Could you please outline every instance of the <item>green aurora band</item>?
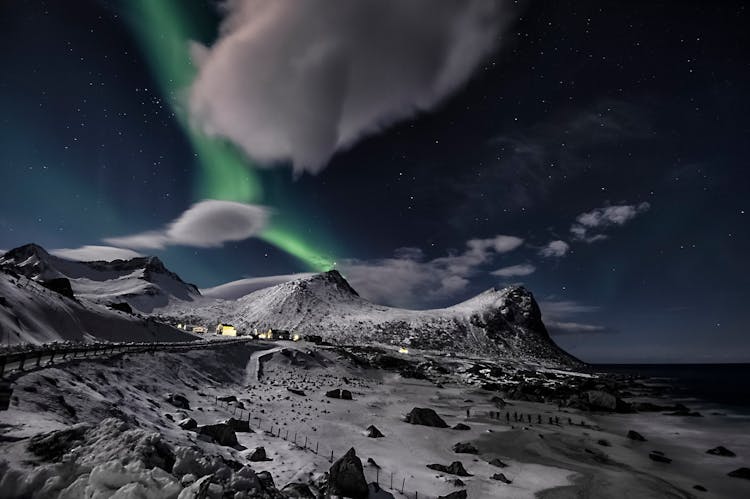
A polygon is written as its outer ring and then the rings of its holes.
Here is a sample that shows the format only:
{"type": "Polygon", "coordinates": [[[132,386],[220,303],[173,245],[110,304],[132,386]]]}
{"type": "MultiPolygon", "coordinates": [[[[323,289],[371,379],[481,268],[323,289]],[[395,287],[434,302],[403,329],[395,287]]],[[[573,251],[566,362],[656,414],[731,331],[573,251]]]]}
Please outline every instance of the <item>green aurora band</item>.
{"type": "MultiPolygon", "coordinates": [[[[193,15],[194,6],[175,0],[128,0],[122,3],[125,15],[139,42],[163,94],[168,100],[184,132],[191,142],[199,167],[194,186],[194,199],[216,199],[252,203],[262,203],[264,199],[260,176],[252,163],[232,145],[222,140],[206,136],[191,126],[182,98],[197,73],[189,53],[189,41],[200,39],[197,35],[206,29],[194,23],[193,19],[212,16],[193,15]]],[[[272,224],[259,235],[261,239],[292,255],[305,264],[311,271],[326,271],[334,267],[335,263],[329,252],[320,251],[311,243],[300,238],[288,223],[277,213],[272,224]]]]}

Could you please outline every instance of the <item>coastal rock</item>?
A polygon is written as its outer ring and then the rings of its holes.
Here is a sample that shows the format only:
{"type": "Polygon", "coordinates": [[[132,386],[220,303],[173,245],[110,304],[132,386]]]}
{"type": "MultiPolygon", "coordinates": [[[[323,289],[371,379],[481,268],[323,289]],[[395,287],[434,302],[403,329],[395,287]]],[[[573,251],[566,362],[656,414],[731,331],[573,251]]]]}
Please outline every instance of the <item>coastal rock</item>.
{"type": "Polygon", "coordinates": [[[451,428],[454,430],[463,431],[467,431],[471,429],[470,426],[467,425],[463,423],[458,423],[451,428]]]}
{"type": "Polygon", "coordinates": [[[728,472],[728,476],[738,478],[749,479],[750,481],[750,468],[745,467],[741,467],[729,473],[728,472]]]}
{"type": "Polygon", "coordinates": [[[627,434],[627,438],[631,439],[631,440],[644,442],[648,440],[639,433],[633,430],[629,430],[627,434]]]}
{"type": "Polygon", "coordinates": [[[464,490],[457,490],[459,491],[455,491],[443,496],[438,496],[438,499],[467,499],[467,492],[464,490]]]}
{"type": "Polygon", "coordinates": [[[248,458],[249,461],[254,462],[268,461],[267,455],[264,447],[260,446],[255,448],[252,452],[248,458]]]}
{"type": "Polygon", "coordinates": [[[478,449],[472,444],[468,442],[458,442],[452,446],[453,452],[458,453],[474,454],[478,454],[478,449]]]}
{"type": "Polygon", "coordinates": [[[508,465],[497,458],[494,458],[487,463],[491,465],[500,468],[506,468],[508,465]]]}
{"type": "Polygon", "coordinates": [[[309,499],[316,499],[316,497],[313,493],[308,485],[303,483],[296,482],[294,483],[290,483],[284,486],[281,491],[284,497],[292,498],[309,499]]]}
{"type": "Polygon", "coordinates": [[[192,430],[196,428],[197,428],[197,422],[192,418],[186,418],[181,420],[177,423],[180,428],[184,430],[192,430]]]}
{"type": "Polygon", "coordinates": [[[435,427],[442,428],[448,427],[447,423],[432,409],[428,408],[420,408],[416,407],[406,416],[406,422],[413,424],[435,427]]]}
{"type": "Polygon", "coordinates": [[[249,422],[246,420],[241,420],[233,418],[228,418],[224,423],[228,425],[233,431],[237,432],[250,433],[254,433],[252,429],[249,426],[249,422]]]}
{"type": "Polygon", "coordinates": [[[372,438],[383,438],[384,436],[380,430],[376,427],[373,425],[371,425],[367,428],[366,433],[367,437],[372,438]]]}
{"type": "Polygon", "coordinates": [[[451,474],[459,476],[472,476],[465,469],[460,461],[454,461],[448,466],[443,465],[439,464],[431,464],[427,465],[428,468],[445,473],[451,474]]]}
{"type": "Polygon", "coordinates": [[[667,463],[667,464],[672,462],[672,459],[668,458],[669,457],[664,456],[664,454],[658,451],[653,451],[649,453],[649,458],[654,461],[656,462],[667,463]]]}
{"type": "Polygon", "coordinates": [[[494,480],[500,481],[507,484],[511,484],[513,482],[507,478],[503,473],[494,473],[490,478],[494,480]]]}
{"type": "Polygon", "coordinates": [[[304,396],[306,395],[304,391],[303,390],[290,387],[287,387],[287,390],[292,393],[297,395],[304,396]]]}
{"type": "Polygon", "coordinates": [[[735,453],[728,449],[723,446],[718,446],[714,448],[707,450],[706,453],[718,456],[731,457],[735,457],[736,455],[735,453]]]}

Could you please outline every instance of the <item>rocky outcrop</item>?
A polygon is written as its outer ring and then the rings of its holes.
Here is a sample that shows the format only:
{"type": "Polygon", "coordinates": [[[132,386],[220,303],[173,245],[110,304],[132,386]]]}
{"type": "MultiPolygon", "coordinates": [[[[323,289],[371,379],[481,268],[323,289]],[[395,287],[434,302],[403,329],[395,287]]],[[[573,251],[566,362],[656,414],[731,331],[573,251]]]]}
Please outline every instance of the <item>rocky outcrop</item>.
{"type": "Polygon", "coordinates": [[[326,396],[330,398],[340,399],[347,400],[352,400],[352,395],[350,391],[345,389],[334,389],[326,392],[326,396]]]}
{"type": "Polygon", "coordinates": [[[210,425],[200,426],[196,429],[198,434],[208,436],[216,443],[220,445],[232,447],[237,446],[238,444],[237,438],[234,430],[226,423],[218,423],[210,425]]]}
{"type": "Polygon", "coordinates": [[[266,452],[264,447],[261,446],[254,449],[248,457],[248,460],[252,462],[258,462],[271,460],[267,456],[266,452]]]}
{"type": "Polygon", "coordinates": [[[728,476],[738,478],[749,479],[750,481],[750,468],[744,467],[731,471],[733,472],[728,472],[728,476]]]}
{"type": "Polygon", "coordinates": [[[168,394],[164,397],[166,401],[176,407],[187,410],[190,410],[189,400],[185,396],[178,394],[168,394]]]}
{"type": "Polygon", "coordinates": [[[454,461],[448,466],[440,464],[431,464],[427,465],[427,468],[446,473],[464,477],[471,476],[465,469],[460,461],[454,461]]]}
{"type": "Polygon", "coordinates": [[[374,425],[370,425],[367,429],[366,432],[367,437],[372,438],[383,438],[384,436],[382,432],[376,427],[374,425]]]}
{"type": "Polygon", "coordinates": [[[717,447],[707,450],[706,453],[718,456],[729,457],[734,457],[737,455],[732,451],[723,446],[717,446],[717,447]]]}
{"type": "Polygon", "coordinates": [[[453,452],[457,453],[474,454],[478,454],[478,449],[472,444],[468,442],[458,442],[452,446],[453,452]]]}
{"type": "Polygon", "coordinates": [[[639,433],[633,430],[629,430],[627,434],[627,438],[636,441],[644,442],[648,440],[644,437],[639,433]]]}
{"type": "Polygon", "coordinates": [[[196,428],[197,428],[197,422],[192,418],[186,418],[181,420],[177,423],[180,428],[186,430],[192,430],[196,428]]]}
{"type": "Polygon", "coordinates": [[[421,408],[415,407],[406,417],[406,422],[412,424],[443,428],[447,428],[448,424],[431,408],[421,408]]]}
{"type": "Polygon", "coordinates": [[[349,497],[355,499],[366,498],[368,495],[368,487],[364,476],[363,467],[361,461],[357,456],[355,451],[352,447],[347,453],[336,461],[331,467],[329,471],[328,490],[329,494],[349,497]]]}

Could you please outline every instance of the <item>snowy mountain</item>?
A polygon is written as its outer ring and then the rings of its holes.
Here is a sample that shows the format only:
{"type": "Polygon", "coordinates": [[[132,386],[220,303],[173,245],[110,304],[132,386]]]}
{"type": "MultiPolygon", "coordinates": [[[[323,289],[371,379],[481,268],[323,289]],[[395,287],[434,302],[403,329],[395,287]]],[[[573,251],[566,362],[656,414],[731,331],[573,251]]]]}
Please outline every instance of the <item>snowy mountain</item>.
{"type": "Polygon", "coordinates": [[[191,301],[201,295],[196,286],[186,283],[174,273],[168,270],[157,257],[139,257],[128,260],[82,262],[70,260],[51,255],[41,247],[35,244],[29,244],[10,250],[0,257],[0,267],[4,267],[35,281],[42,283],[63,278],[69,280],[73,293],[76,297],[102,304],[125,302],[136,309],[147,313],[158,307],[162,307],[175,300],[191,301]]]}
{"type": "Polygon", "coordinates": [[[319,335],[330,341],[350,343],[378,343],[449,352],[459,352],[507,359],[548,361],[552,363],[572,364],[578,362],[553,343],[542,321],[539,308],[531,293],[522,287],[510,287],[499,290],[491,289],[469,300],[448,308],[427,310],[409,310],[376,305],[360,297],[339,272],[332,271],[298,279],[257,291],[233,301],[218,301],[197,306],[175,303],[159,312],[174,320],[195,323],[229,322],[242,329],[264,331],[270,328],[290,330],[296,333],[319,335]]]}

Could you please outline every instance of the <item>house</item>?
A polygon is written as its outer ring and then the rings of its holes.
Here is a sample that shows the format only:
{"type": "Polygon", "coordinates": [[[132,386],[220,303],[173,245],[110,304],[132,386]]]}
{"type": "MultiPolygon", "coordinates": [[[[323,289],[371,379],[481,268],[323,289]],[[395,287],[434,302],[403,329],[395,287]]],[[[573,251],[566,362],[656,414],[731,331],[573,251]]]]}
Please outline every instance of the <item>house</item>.
{"type": "Polygon", "coordinates": [[[204,326],[192,326],[192,332],[195,333],[201,333],[199,334],[207,333],[207,328],[204,326]]]}
{"type": "Polygon", "coordinates": [[[234,326],[230,324],[225,324],[219,323],[216,328],[216,334],[224,336],[238,336],[238,332],[234,326]]]}

